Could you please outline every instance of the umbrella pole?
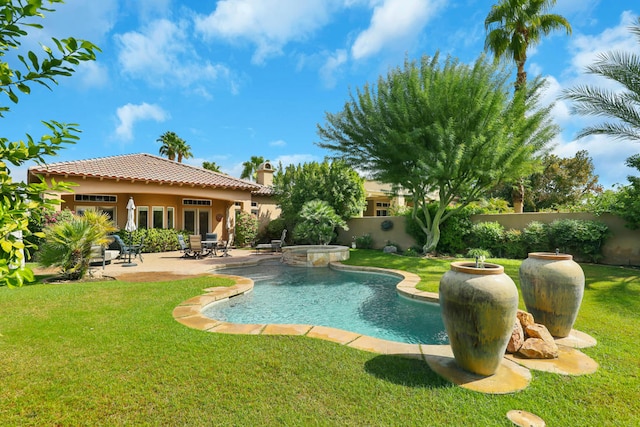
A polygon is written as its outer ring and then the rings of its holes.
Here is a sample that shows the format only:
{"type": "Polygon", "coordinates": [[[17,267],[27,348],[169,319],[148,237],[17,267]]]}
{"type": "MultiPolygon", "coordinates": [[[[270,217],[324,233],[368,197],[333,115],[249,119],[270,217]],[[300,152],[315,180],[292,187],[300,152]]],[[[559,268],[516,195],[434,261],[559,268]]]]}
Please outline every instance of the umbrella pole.
{"type": "Polygon", "coordinates": [[[132,239],[132,234],[130,230],[129,233],[129,244],[130,242],[129,251],[129,259],[128,263],[131,264],[131,257],[132,239]]]}

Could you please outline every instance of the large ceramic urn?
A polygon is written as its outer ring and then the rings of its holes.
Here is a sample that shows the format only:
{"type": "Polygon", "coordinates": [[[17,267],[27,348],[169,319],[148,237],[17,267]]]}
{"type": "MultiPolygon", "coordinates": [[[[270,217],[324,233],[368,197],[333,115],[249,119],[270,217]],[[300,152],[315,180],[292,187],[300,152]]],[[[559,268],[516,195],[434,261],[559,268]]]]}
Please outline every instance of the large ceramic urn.
{"type": "Polygon", "coordinates": [[[518,305],[518,290],[512,279],[504,273],[504,268],[498,264],[485,263],[483,268],[477,267],[475,263],[465,262],[454,262],[441,279],[439,289],[440,306],[445,327],[456,362],[462,369],[477,374],[487,376],[495,373],[502,360],[513,329],[518,305]]]}
{"type": "Polygon", "coordinates": [[[577,316],[584,292],[585,280],[584,274],[581,268],[572,258],[570,254],[536,252],[538,253],[529,253],[528,257],[521,265],[519,272],[521,292],[528,311],[533,315],[535,322],[545,325],[552,336],[561,338],[569,335],[577,316]]]}

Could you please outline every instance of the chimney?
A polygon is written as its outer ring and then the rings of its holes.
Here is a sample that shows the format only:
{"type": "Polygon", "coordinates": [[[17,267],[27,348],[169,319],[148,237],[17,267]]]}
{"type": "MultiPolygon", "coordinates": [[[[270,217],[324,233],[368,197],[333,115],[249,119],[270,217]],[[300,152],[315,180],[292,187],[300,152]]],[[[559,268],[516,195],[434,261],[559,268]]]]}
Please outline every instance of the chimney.
{"type": "Polygon", "coordinates": [[[257,176],[257,183],[262,185],[271,187],[273,184],[273,174],[274,172],[273,167],[270,161],[267,161],[260,164],[256,172],[257,176]]]}

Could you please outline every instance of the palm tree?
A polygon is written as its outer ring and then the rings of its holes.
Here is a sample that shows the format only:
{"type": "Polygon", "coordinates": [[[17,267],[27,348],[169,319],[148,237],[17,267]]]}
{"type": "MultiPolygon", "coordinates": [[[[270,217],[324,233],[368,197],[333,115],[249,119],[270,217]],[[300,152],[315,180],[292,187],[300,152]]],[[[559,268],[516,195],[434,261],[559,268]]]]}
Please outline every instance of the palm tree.
{"type": "Polygon", "coordinates": [[[256,177],[256,172],[259,166],[264,162],[264,158],[261,156],[251,156],[250,160],[243,163],[243,169],[242,173],[240,177],[242,179],[250,179],[255,181],[256,177]]]}
{"type": "Polygon", "coordinates": [[[201,166],[205,169],[220,173],[221,173],[220,166],[213,162],[204,161],[201,166]]]}
{"type": "Polygon", "coordinates": [[[517,78],[514,86],[517,91],[526,84],[527,76],[525,69],[528,49],[539,43],[542,35],[547,35],[553,31],[564,27],[569,36],[572,31],[571,26],[565,18],[559,15],[545,13],[556,4],[556,0],[500,0],[497,5],[493,5],[485,20],[485,28],[488,33],[485,40],[485,50],[493,52],[496,60],[503,59],[513,60],[517,67],[517,78]]]}
{"type": "MultiPolygon", "coordinates": [[[[587,73],[603,77],[617,83],[622,90],[611,91],[591,86],[578,86],[564,91],[561,98],[574,101],[572,112],[583,115],[607,117],[618,120],[614,122],[609,122],[587,127],[580,131],[577,139],[596,134],[607,135],[619,140],[628,139],[640,142],[640,55],[633,52],[624,52],[612,51],[599,54],[595,63],[586,68],[587,73]]],[[[640,43],[640,17],[636,23],[628,29],[637,36],[640,43]]]]}
{"type": "Polygon", "coordinates": [[[175,133],[170,131],[167,131],[156,140],[162,144],[159,150],[159,154],[164,155],[170,160],[175,160],[177,155],[177,160],[180,164],[183,158],[189,158],[193,156],[190,150],[191,148],[186,142],[175,133]]]}

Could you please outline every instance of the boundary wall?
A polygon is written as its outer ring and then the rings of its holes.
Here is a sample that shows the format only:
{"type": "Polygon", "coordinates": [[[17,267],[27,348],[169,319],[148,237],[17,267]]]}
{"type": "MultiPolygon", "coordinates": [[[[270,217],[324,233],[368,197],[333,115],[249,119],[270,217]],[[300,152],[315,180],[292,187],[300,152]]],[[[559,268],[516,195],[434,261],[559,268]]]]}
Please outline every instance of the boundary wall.
{"type": "MultiPolygon", "coordinates": [[[[640,230],[633,230],[625,227],[625,221],[619,217],[611,214],[603,214],[599,216],[588,213],[548,213],[523,213],[489,214],[473,215],[471,218],[474,223],[481,222],[498,222],[506,229],[524,229],[531,221],[538,221],[544,223],[549,223],[557,219],[570,219],[591,220],[603,222],[608,226],[611,233],[603,246],[603,259],[599,262],[610,265],[640,266],[640,230]]],[[[382,249],[389,242],[398,244],[403,251],[417,244],[415,240],[405,232],[406,219],[402,216],[389,216],[385,217],[362,217],[349,219],[347,223],[349,227],[348,231],[338,229],[338,243],[350,247],[353,237],[357,237],[368,233],[372,235],[374,249],[382,249]],[[393,228],[389,230],[382,230],[381,223],[385,220],[393,221],[393,228]]]]}

